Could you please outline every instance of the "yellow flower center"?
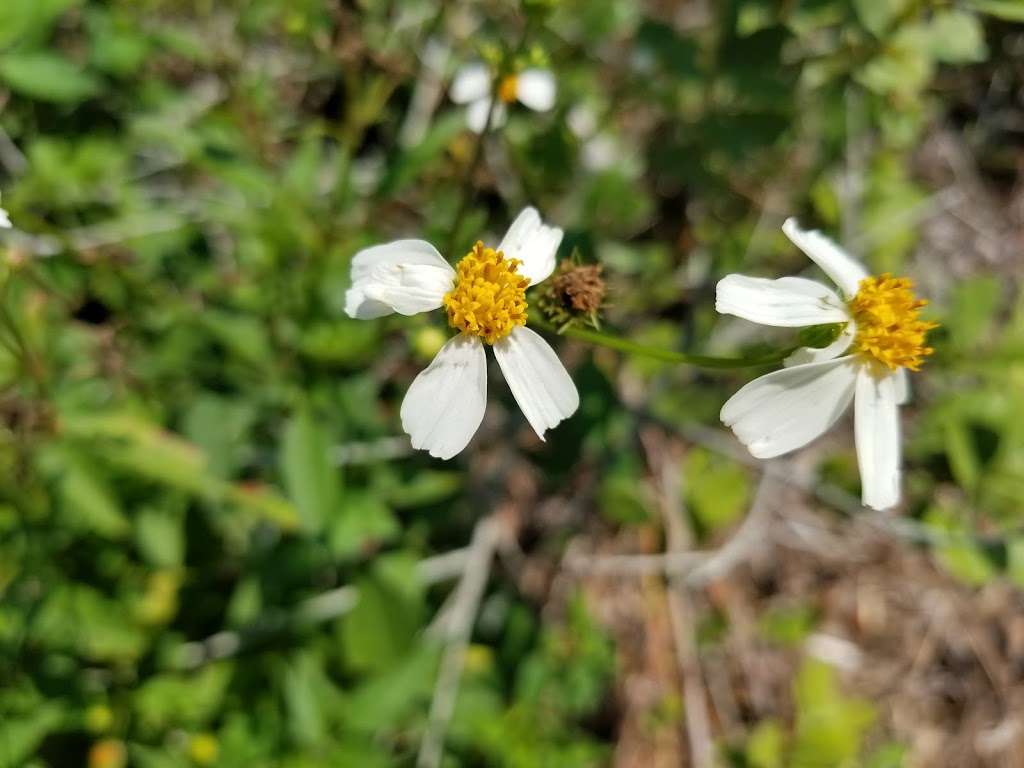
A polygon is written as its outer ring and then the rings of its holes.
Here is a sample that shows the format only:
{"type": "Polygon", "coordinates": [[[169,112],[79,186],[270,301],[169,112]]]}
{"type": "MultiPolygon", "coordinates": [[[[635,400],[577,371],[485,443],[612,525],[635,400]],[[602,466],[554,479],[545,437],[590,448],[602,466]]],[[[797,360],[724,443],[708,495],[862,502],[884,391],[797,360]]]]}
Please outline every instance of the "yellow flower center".
{"type": "Polygon", "coordinates": [[[518,90],[518,79],[516,75],[507,75],[501,81],[498,88],[498,96],[501,101],[507,104],[516,101],[518,90]]]}
{"type": "Polygon", "coordinates": [[[927,333],[939,324],[919,319],[920,310],[928,301],[917,299],[913,291],[913,282],[908,278],[895,278],[886,274],[864,278],[860,283],[858,293],[848,304],[858,327],[853,347],[861,354],[872,358],[890,369],[904,367],[916,372],[933,349],[925,344],[927,333]]]}
{"type": "Polygon", "coordinates": [[[468,334],[477,335],[489,344],[493,344],[510,333],[515,326],[525,325],[527,317],[526,289],[530,281],[516,272],[522,261],[505,257],[503,253],[486,247],[479,240],[473,248],[457,265],[455,285],[443,298],[450,326],[468,334]]]}

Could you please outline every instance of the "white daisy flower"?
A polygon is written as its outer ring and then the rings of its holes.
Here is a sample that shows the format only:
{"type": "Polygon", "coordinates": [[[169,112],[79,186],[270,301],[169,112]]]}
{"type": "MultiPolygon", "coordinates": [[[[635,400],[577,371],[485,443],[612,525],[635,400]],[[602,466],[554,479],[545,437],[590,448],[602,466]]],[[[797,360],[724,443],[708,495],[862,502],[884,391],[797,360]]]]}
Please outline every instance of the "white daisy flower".
{"type": "Polygon", "coordinates": [[[0,228],[11,228],[12,224],[9,218],[7,211],[0,207],[0,228]]]}
{"type": "MultiPolygon", "coordinates": [[[[557,86],[552,71],[536,68],[529,68],[518,73],[505,76],[498,85],[498,100],[491,120],[493,128],[502,126],[507,118],[507,106],[517,100],[534,111],[542,112],[550,110],[555,105],[557,86]]],[[[483,62],[465,65],[456,75],[452,83],[450,94],[453,101],[458,104],[467,104],[467,124],[473,132],[482,133],[486,126],[487,116],[491,106],[491,71],[483,62]]]]}
{"type": "Polygon", "coordinates": [[[593,109],[585,105],[577,105],[570,110],[567,116],[567,125],[580,142],[582,166],[591,171],[605,171],[621,161],[624,154],[617,141],[609,132],[601,130],[598,125],[598,118],[593,109]]]}
{"type": "Polygon", "coordinates": [[[369,319],[396,312],[408,315],[444,307],[451,327],[461,332],[442,347],[430,365],[415,378],[401,405],[402,424],[414,447],[444,460],[453,457],[467,445],[483,419],[486,400],[486,344],[491,345],[499,365],[520,408],[542,441],[546,432],[574,413],[580,403],[576,387],[552,348],[537,333],[525,327],[527,317],[526,288],[545,280],[555,268],[555,255],[562,238],[563,230],[544,225],[536,209],[529,207],[520,212],[496,250],[478,242],[454,270],[431,244],[421,240],[399,240],[362,250],[352,258],[352,285],[346,295],[346,313],[352,318],[369,319]]]}
{"type": "Polygon", "coordinates": [[[799,448],[820,436],[855,402],[855,436],[864,505],[880,510],[896,505],[900,498],[901,475],[899,406],[909,400],[908,370],[916,371],[933,350],[926,345],[926,335],[936,324],[919,319],[919,310],[926,302],[915,297],[910,279],[868,275],[866,268],[818,231],[803,231],[792,217],[783,224],[783,232],[827,274],[841,293],[815,281],[791,276],[774,280],[729,274],[717,285],[716,310],[762,324],[783,327],[843,324],[837,339],[824,348],[801,348],[785,360],[784,368],[748,383],[725,403],[720,417],[756,458],[769,459],[799,448]]]}

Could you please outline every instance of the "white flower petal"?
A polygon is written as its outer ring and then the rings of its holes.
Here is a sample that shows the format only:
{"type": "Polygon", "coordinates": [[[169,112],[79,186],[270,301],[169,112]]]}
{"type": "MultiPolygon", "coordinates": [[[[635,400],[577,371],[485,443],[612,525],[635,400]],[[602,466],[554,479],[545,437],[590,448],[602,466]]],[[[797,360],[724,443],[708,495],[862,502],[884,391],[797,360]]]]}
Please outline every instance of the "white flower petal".
{"type": "Polygon", "coordinates": [[[444,295],[453,285],[455,272],[431,244],[420,240],[398,240],[393,242],[364,249],[354,255],[351,267],[353,285],[346,293],[346,313],[353,318],[370,319],[395,312],[407,315],[439,308],[444,295]]]}
{"type": "Polygon", "coordinates": [[[486,356],[483,344],[478,337],[460,334],[446,343],[425,370],[420,373],[412,383],[403,401],[400,412],[403,428],[409,435],[414,448],[428,451],[435,458],[448,459],[459,453],[469,442],[479,427],[484,415],[486,400],[486,356]]]}
{"type": "Polygon", "coordinates": [[[585,142],[582,147],[582,162],[585,168],[592,171],[599,171],[608,169],[613,167],[622,154],[618,144],[612,136],[606,133],[600,133],[585,142]]]}
{"type": "Polygon", "coordinates": [[[6,210],[0,208],[0,228],[11,228],[12,226],[9,216],[6,210]]]}
{"type": "Polygon", "coordinates": [[[391,242],[362,249],[353,256],[351,264],[351,275],[354,283],[368,276],[378,268],[384,266],[396,266],[402,264],[418,264],[438,267],[446,269],[454,275],[454,271],[433,245],[423,240],[411,239],[399,239],[391,242]]]}
{"type": "MultiPolygon", "coordinates": [[[[485,129],[491,100],[488,96],[469,104],[466,114],[467,126],[475,133],[483,133],[485,129]]],[[[498,102],[491,117],[491,128],[496,129],[505,124],[507,117],[507,111],[504,103],[498,102]]]]}
{"type": "Polygon", "coordinates": [[[526,207],[515,219],[498,247],[506,257],[520,260],[522,264],[518,271],[529,279],[531,285],[541,282],[549,276],[555,268],[556,254],[564,233],[560,228],[545,226],[536,208],[526,207]]]}
{"type": "Polygon", "coordinates": [[[895,378],[895,387],[897,402],[898,405],[905,405],[910,402],[912,392],[911,391],[908,369],[902,368],[898,368],[893,374],[895,378]]]}
{"type": "Polygon", "coordinates": [[[723,314],[731,314],[764,325],[787,327],[801,327],[849,321],[850,315],[844,304],[831,289],[814,281],[791,277],[774,280],[731,274],[719,281],[716,291],[716,310],[723,314]]]}
{"type": "Polygon", "coordinates": [[[555,105],[557,89],[555,78],[551,71],[542,69],[526,69],[519,74],[516,81],[517,87],[517,97],[520,102],[532,110],[541,112],[550,110],[555,105]]]}
{"type": "Polygon", "coordinates": [[[823,362],[785,368],[758,378],[744,386],[725,403],[720,414],[722,422],[731,427],[738,438],[755,457],[765,459],[781,455],[810,443],[833,425],[847,408],[853,396],[858,365],[854,358],[849,356],[823,362]]]}
{"type": "Polygon", "coordinates": [[[857,292],[861,280],[868,276],[868,272],[862,264],[844,251],[831,240],[816,230],[806,231],[801,229],[795,218],[789,218],[784,223],[782,228],[787,237],[822,269],[835,283],[847,298],[852,298],[857,292]]]}
{"type": "Polygon", "coordinates": [[[450,97],[456,104],[465,104],[486,98],[490,94],[491,84],[491,73],[487,66],[482,63],[474,63],[462,67],[456,74],[450,87],[450,97]]]}
{"type": "Polygon", "coordinates": [[[803,347],[796,350],[784,360],[784,366],[791,367],[816,362],[822,362],[836,358],[842,355],[848,350],[856,335],[856,324],[851,320],[846,325],[835,340],[830,344],[822,348],[803,347]]]}
{"type": "Polygon", "coordinates": [[[878,376],[867,366],[863,366],[858,374],[855,401],[855,428],[856,446],[862,486],[862,503],[876,510],[884,510],[897,504],[900,499],[901,470],[900,465],[900,426],[897,399],[897,377],[893,374],[878,376]]]}
{"type": "Polygon", "coordinates": [[[542,337],[524,326],[517,326],[510,334],[493,345],[495,355],[516,401],[536,433],[543,441],[545,432],[573,414],[579,406],[579,397],[575,385],[554,351],[542,337]]]}

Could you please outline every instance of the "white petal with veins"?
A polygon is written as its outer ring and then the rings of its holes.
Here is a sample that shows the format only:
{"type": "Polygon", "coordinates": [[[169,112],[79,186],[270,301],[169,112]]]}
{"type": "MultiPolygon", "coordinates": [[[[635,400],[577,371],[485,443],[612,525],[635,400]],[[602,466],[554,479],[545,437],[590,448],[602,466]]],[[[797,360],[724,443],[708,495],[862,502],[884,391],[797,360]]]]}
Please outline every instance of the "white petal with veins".
{"type": "Polygon", "coordinates": [[[814,281],[799,278],[789,277],[774,280],[731,274],[719,281],[716,291],[716,310],[723,314],[731,314],[764,325],[783,327],[800,327],[843,322],[850,319],[850,313],[837,295],[829,288],[814,281]]]}
{"type": "Polygon", "coordinates": [[[351,268],[352,286],[346,293],[346,313],[352,318],[371,319],[395,312],[410,315],[440,307],[444,294],[453,286],[455,271],[427,241],[407,239],[363,249],[353,256],[351,268]]]}
{"type": "Polygon", "coordinates": [[[427,450],[432,456],[443,459],[450,459],[464,449],[478,429],[484,415],[486,400],[486,356],[483,343],[477,337],[460,334],[445,344],[428,367],[417,376],[408,390],[401,407],[402,428],[410,435],[412,446],[417,449],[427,450]]]}
{"type": "Polygon", "coordinates": [[[778,456],[806,445],[821,435],[838,420],[852,400],[859,366],[855,358],[849,356],[823,362],[784,368],[751,381],[734,394],[724,405],[719,416],[755,457],[765,459],[778,456]]]}
{"type": "Polygon", "coordinates": [[[814,230],[802,230],[795,218],[789,218],[784,223],[782,229],[789,239],[820,267],[840,289],[846,298],[852,298],[856,295],[861,280],[869,276],[866,268],[858,261],[844,251],[834,242],[818,231],[814,230]]]}
{"type": "Polygon", "coordinates": [[[900,499],[901,471],[900,464],[901,456],[899,411],[897,403],[898,390],[897,377],[892,373],[879,375],[868,366],[863,366],[857,377],[855,404],[855,439],[862,486],[862,502],[873,509],[884,510],[897,504],[900,499]]]}
{"type": "Polygon", "coordinates": [[[554,427],[575,412],[579,405],[579,397],[575,385],[554,351],[544,339],[524,326],[517,326],[509,335],[494,344],[494,354],[516,400],[528,421],[540,439],[544,440],[545,431],[554,427]]]}
{"type": "Polygon", "coordinates": [[[532,207],[526,207],[513,222],[498,248],[508,258],[519,259],[522,263],[518,272],[528,278],[531,285],[541,282],[551,274],[555,267],[557,251],[563,237],[563,229],[545,225],[536,209],[532,207]]]}

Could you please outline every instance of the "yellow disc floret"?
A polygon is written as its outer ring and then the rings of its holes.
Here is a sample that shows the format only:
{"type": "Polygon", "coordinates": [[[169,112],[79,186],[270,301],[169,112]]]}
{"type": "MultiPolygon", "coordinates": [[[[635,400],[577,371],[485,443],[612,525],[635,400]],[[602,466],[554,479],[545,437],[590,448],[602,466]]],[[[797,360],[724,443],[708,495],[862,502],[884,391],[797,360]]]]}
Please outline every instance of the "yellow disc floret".
{"type": "Polygon", "coordinates": [[[920,309],[928,303],[913,294],[913,282],[907,278],[895,278],[887,274],[864,278],[860,283],[858,293],[848,304],[858,327],[853,347],[861,354],[872,358],[890,369],[901,367],[916,371],[934,350],[926,345],[928,332],[939,324],[919,319],[920,309]]]}
{"type": "Polygon", "coordinates": [[[516,272],[522,261],[505,257],[503,253],[484,246],[482,242],[477,242],[473,248],[458,264],[454,287],[443,298],[450,325],[464,333],[476,335],[491,345],[508,335],[515,326],[525,325],[527,317],[526,289],[530,281],[516,272]]]}
{"type": "Polygon", "coordinates": [[[518,91],[518,79],[516,75],[507,75],[501,81],[498,88],[498,96],[501,101],[505,103],[512,103],[517,99],[518,91]]]}

